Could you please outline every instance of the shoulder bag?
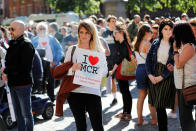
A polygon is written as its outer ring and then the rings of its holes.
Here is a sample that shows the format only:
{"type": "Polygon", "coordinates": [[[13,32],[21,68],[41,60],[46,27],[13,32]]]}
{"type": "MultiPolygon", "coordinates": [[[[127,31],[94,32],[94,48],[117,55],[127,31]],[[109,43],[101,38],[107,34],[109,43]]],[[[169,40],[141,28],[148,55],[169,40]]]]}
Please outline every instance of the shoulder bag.
{"type": "Polygon", "coordinates": [[[135,57],[131,51],[130,47],[126,44],[128,43],[125,43],[128,49],[129,53],[130,61],[128,61],[125,57],[123,60],[119,65],[117,69],[117,72],[116,77],[121,80],[131,80],[135,79],[137,65],[137,61],[135,57]]]}
{"type": "Polygon", "coordinates": [[[189,104],[190,105],[196,105],[196,85],[193,85],[189,87],[185,88],[184,87],[184,67],[183,69],[183,73],[182,88],[182,93],[184,97],[185,103],[189,104]]]}

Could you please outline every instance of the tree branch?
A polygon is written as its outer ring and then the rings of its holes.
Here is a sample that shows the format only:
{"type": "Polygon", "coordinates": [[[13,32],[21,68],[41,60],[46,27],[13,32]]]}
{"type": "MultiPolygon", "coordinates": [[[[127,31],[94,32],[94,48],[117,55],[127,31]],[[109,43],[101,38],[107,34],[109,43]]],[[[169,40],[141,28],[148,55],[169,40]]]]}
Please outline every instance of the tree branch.
{"type": "Polygon", "coordinates": [[[160,1],[162,0],[158,0],[158,1],[161,5],[163,8],[165,4],[162,2],[160,1]]]}

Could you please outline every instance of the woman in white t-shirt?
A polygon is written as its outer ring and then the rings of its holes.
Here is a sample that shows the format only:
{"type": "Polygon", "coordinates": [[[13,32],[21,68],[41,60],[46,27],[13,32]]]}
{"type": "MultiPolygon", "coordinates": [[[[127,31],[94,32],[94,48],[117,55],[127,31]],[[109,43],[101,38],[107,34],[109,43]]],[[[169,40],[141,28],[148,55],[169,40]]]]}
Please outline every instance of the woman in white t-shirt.
{"type": "Polygon", "coordinates": [[[184,70],[184,88],[186,88],[196,84],[196,52],[195,54],[196,41],[192,30],[190,25],[187,23],[180,23],[175,26],[173,33],[176,42],[175,42],[173,47],[174,49],[174,59],[175,63],[174,70],[174,75],[175,85],[177,89],[178,97],[179,114],[182,131],[194,131],[196,130],[195,123],[193,119],[192,112],[193,106],[186,103],[185,104],[184,98],[181,91],[182,90],[183,72],[183,68],[184,70]]]}
{"type": "MultiPolygon", "coordinates": [[[[68,98],[68,102],[72,112],[75,119],[76,125],[78,131],[85,131],[87,130],[86,119],[86,112],[88,112],[92,127],[94,131],[102,131],[104,130],[102,120],[102,110],[101,97],[101,92],[100,88],[92,88],[84,86],[80,86],[79,88],[73,90],[68,98]]],[[[69,75],[71,69],[71,74],[74,75],[74,72],[81,69],[81,63],[77,63],[77,59],[78,59],[77,55],[79,48],[98,52],[102,52],[104,54],[104,50],[102,46],[98,37],[98,33],[96,29],[96,26],[89,20],[85,20],[80,22],[78,29],[78,44],[76,45],[76,49],[72,57],[71,54],[73,46],[69,47],[67,53],[66,52],[65,62],[71,61],[72,58],[73,66],[69,69],[69,75]]],[[[104,68],[102,76],[106,75],[108,71],[107,68],[107,64],[105,54],[102,59],[103,63],[101,66],[105,67],[104,68]]]]}

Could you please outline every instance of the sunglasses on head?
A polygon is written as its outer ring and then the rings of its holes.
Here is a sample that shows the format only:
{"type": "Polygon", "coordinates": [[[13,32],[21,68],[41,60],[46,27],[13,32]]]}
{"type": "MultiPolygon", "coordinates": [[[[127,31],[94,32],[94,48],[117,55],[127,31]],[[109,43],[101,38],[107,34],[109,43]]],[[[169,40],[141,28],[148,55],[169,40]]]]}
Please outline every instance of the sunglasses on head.
{"type": "Polygon", "coordinates": [[[16,30],[12,27],[8,28],[9,31],[13,31],[16,30]]]}

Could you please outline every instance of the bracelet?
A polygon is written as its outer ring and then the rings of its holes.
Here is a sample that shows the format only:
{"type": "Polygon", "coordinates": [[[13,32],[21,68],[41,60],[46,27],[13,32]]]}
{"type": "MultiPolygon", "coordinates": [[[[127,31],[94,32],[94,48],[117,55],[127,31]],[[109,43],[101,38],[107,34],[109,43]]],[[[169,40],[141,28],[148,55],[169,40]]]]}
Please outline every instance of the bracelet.
{"type": "Polygon", "coordinates": [[[173,54],[174,55],[179,54],[179,52],[178,51],[174,51],[173,54]]]}

